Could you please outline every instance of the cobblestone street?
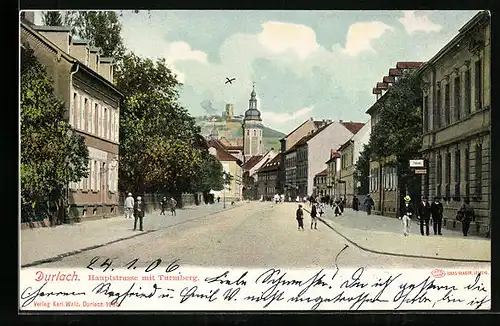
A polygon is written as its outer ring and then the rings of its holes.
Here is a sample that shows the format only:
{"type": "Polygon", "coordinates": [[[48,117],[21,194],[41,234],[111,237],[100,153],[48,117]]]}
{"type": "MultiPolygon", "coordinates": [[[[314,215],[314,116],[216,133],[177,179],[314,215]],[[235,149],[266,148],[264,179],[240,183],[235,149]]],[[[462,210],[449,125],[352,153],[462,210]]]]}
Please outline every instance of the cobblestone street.
{"type": "MultiPolygon", "coordinates": [[[[322,223],[318,224],[318,230],[312,230],[308,228],[309,219],[306,213],[304,232],[297,230],[295,216],[296,204],[276,204],[256,202],[250,202],[231,209],[208,216],[193,218],[186,218],[186,223],[179,223],[170,227],[67,257],[43,265],[43,267],[85,267],[96,256],[115,259],[114,267],[137,258],[145,265],[159,258],[165,261],[179,258],[181,265],[200,266],[256,267],[332,267],[336,256],[346,245],[350,246],[338,257],[338,266],[363,266],[373,268],[389,268],[393,267],[412,268],[489,268],[490,263],[463,262],[395,256],[369,252],[354,245],[322,223]]],[[[490,242],[483,240],[459,239],[444,237],[439,244],[445,248],[439,250],[458,251],[456,240],[467,241],[469,245],[476,246],[475,251],[480,252],[490,242]],[[479,245],[474,241],[482,241],[479,245]]],[[[358,233],[367,238],[365,245],[371,249],[381,243],[379,232],[369,232],[353,228],[344,227],[342,231],[351,236],[358,233]]],[[[397,242],[417,237],[405,238],[400,234],[386,232],[386,242],[391,242],[393,247],[401,246],[402,250],[409,250],[411,255],[418,255],[419,251],[410,246],[402,246],[397,242]]],[[[39,247],[47,247],[51,239],[45,238],[43,243],[39,240],[39,247]]],[[[130,226],[124,227],[123,232],[130,232],[130,226]]],[[[426,237],[426,240],[434,240],[438,237],[426,237]]],[[[328,223],[334,223],[327,217],[328,223]]]]}

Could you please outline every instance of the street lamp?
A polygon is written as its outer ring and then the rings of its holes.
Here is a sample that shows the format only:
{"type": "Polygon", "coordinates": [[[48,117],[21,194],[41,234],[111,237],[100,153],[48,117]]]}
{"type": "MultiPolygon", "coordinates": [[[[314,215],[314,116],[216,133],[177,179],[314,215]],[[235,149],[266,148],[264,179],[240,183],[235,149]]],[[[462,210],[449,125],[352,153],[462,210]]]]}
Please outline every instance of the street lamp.
{"type": "Polygon", "coordinates": [[[223,172],[222,179],[223,177],[223,209],[225,209],[226,208],[225,203],[225,196],[226,182],[227,176],[226,172],[223,172]]]}

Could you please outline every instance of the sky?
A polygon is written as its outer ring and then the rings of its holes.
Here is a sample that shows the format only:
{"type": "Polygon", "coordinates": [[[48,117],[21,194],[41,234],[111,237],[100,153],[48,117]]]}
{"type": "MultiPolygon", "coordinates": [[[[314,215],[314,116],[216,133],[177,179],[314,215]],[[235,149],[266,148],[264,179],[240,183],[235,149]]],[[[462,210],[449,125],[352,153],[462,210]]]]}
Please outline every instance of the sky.
{"type": "Polygon", "coordinates": [[[253,81],[264,125],[285,133],[289,132],[308,118],[366,122],[370,118],[365,112],[376,101],[371,89],[400,61],[428,61],[457,34],[459,29],[479,11],[238,11],[234,10],[216,11],[198,11],[122,11],[122,36],[126,47],[135,53],[152,59],[165,58],[169,66],[183,84],[180,93],[180,103],[196,116],[223,112],[226,103],[233,103],[236,116],[247,111],[253,81]],[[226,77],[235,78],[234,84],[225,84],[226,77]]]}

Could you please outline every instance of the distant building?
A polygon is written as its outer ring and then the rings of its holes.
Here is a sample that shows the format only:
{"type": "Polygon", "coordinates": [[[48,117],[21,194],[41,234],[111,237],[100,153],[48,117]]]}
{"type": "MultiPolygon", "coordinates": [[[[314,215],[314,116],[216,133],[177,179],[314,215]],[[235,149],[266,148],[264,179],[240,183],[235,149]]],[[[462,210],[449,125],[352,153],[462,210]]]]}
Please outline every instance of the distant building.
{"type": "Polygon", "coordinates": [[[280,156],[283,155],[280,153],[261,167],[257,172],[258,184],[258,197],[263,199],[268,200],[272,199],[274,195],[278,193],[278,189],[277,185],[278,179],[278,170],[281,160],[280,156]]]}
{"type": "Polygon", "coordinates": [[[345,192],[341,195],[345,196],[347,204],[350,205],[351,202],[354,195],[358,195],[358,189],[357,180],[355,176],[355,166],[364,147],[369,141],[371,130],[371,123],[369,121],[346,142],[337,149],[341,156],[340,161],[341,166],[340,175],[340,181],[345,187],[345,192]]]}
{"type": "Polygon", "coordinates": [[[221,197],[225,195],[226,198],[234,200],[242,200],[242,176],[243,174],[241,166],[243,165],[243,162],[228,151],[221,142],[220,140],[215,139],[211,139],[207,141],[209,153],[217,158],[221,163],[223,167],[223,171],[231,175],[232,179],[229,185],[224,189],[220,191],[214,191],[215,197],[219,196],[221,197]]]}
{"type": "Polygon", "coordinates": [[[287,162],[286,171],[287,172],[285,181],[287,185],[290,185],[288,195],[292,197],[292,194],[301,197],[312,195],[313,185],[315,175],[325,169],[324,162],[330,158],[330,148],[337,148],[344,143],[356,132],[362,127],[362,123],[335,121],[329,123],[325,121],[324,125],[316,130],[312,131],[301,139],[293,146],[285,152],[287,162]]]}
{"type": "Polygon", "coordinates": [[[328,191],[327,195],[334,199],[338,198],[340,196],[341,190],[337,188],[339,188],[340,182],[339,184],[340,178],[340,153],[332,150],[330,153],[330,157],[325,163],[327,166],[327,187],[328,191]]]}
{"type": "Polygon", "coordinates": [[[328,190],[327,185],[328,185],[327,181],[328,177],[328,173],[327,169],[324,169],[324,170],[318,173],[314,178],[314,182],[313,187],[314,191],[313,192],[313,196],[318,196],[322,197],[328,195],[328,190]]]}
{"type": "MultiPolygon", "coordinates": [[[[70,219],[84,219],[114,215],[118,213],[119,200],[118,185],[119,139],[119,113],[122,96],[113,83],[113,58],[103,57],[99,48],[90,47],[87,41],[74,39],[71,35],[69,28],[58,26],[36,26],[29,20],[21,20],[21,46],[29,46],[53,80],[55,93],[59,100],[64,102],[66,109],[66,118],[77,133],[83,136],[88,149],[90,158],[88,162],[89,176],[77,182],[70,182],[69,189],[70,219]]],[[[33,19],[32,13],[26,13],[24,17],[28,19],[33,19]]]]}
{"type": "Polygon", "coordinates": [[[448,221],[445,226],[460,228],[460,222],[455,221],[455,214],[464,198],[468,197],[477,214],[476,224],[471,227],[471,232],[485,233],[489,228],[492,211],[491,172],[491,39],[491,17],[487,11],[482,11],[475,16],[459,30],[459,34],[446,45],[418,71],[424,83],[423,100],[423,135],[422,154],[428,165],[428,173],[422,177],[422,193],[432,197],[439,196],[444,199],[444,218],[448,221]]]}
{"type": "Polygon", "coordinates": [[[253,156],[243,164],[243,198],[250,200],[256,200],[260,198],[258,195],[258,177],[257,173],[260,168],[275,157],[279,153],[277,153],[272,149],[265,154],[261,155],[253,156]]]}
{"type": "MultiPolygon", "coordinates": [[[[281,148],[281,153],[285,153],[297,143],[301,139],[305,136],[312,131],[316,130],[326,123],[328,123],[331,121],[314,121],[312,117],[304,122],[280,140],[281,148]]],[[[278,183],[279,193],[283,194],[287,191],[290,195],[292,191],[292,184],[285,182],[287,172],[287,166],[293,166],[286,163],[287,159],[287,155],[281,155],[281,162],[279,168],[279,174],[278,183]]],[[[289,158],[294,157],[295,154],[290,153],[289,158]]],[[[289,173],[291,173],[290,167],[288,167],[289,173]]],[[[288,179],[290,182],[291,178],[291,174],[288,179]]]]}

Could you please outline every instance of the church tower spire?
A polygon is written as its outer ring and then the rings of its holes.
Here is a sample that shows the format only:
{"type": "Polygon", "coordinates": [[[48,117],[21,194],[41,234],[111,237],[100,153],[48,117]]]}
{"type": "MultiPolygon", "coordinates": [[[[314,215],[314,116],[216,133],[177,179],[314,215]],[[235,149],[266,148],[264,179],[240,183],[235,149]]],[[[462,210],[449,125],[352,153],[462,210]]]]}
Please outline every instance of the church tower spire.
{"type": "Polygon", "coordinates": [[[243,152],[246,161],[250,157],[263,154],[263,146],[262,142],[263,138],[263,128],[261,114],[257,107],[257,101],[255,89],[255,81],[253,83],[252,91],[250,95],[249,105],[248,109],[245,114],[242,126],[243,130],[243,152]]]}

